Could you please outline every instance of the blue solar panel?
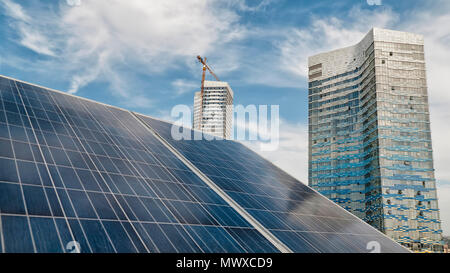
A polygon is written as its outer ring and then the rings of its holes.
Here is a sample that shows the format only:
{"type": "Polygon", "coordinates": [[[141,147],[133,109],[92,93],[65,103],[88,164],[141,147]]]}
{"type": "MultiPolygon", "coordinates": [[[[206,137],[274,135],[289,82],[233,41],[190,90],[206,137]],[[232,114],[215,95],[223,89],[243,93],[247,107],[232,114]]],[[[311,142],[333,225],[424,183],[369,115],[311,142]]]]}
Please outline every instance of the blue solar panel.
{"type": "Polygon", "coordinates": [[[123,252],[278,252],[283,249],[278,243],[295,252],[367,252],[367,242],[378,241],[383,252],[407,252],[403,248],[237,142],[229,141],[174,141],[170,136],[171,124],[109,106],[21,82],[0,77],[0,250],[4,253],[29,252],[71,252],[79,249],[84,253],[123,252]],[[193,163],[203,174],[192,168],[193,163]],[[204,173],[215,185],[206,180],[204,173]],[[177,149],[173,150],[165,141],[177,149]]]}
{"type": "Polygon", "coordinates": [[[226,140],[209,140],[205,138],[194,140],[194,132],[190,130],[191,140],[174,140],[171,135],[172,128],[171,124],[141,115],[136,115],[176,149],[197,168],[209,178],[280,240],[295,252],[367,252],[371,241],[380,242],[382,252],[408,252],[408,251],[373,228],[275,166],[238,142],[226,140]]]}
{"type": "Polygon", "coordinates": [[[15,252],[67,252],[72,250],[71,242],[77,241],[82,252],[277,252],[276,248],[272,245],[245,220],[178,159],[128,112],[96,103],[0,77],[0,213],[1,251],[6,253],[15,252]]]}

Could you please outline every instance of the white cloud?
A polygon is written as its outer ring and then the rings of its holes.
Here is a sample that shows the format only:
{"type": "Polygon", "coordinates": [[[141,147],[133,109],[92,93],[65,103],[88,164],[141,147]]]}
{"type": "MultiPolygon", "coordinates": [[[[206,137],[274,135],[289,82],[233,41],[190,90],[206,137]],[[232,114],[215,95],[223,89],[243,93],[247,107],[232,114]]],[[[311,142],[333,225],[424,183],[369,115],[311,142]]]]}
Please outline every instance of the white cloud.
{"type": "Polygon", "coordinates": [[[77,58],[82,61],[87,61],[100,74],[104,72],[105,67],[111,70],[117,65],[132,65],[137,70],[157,73],[176,66],[177,62],[181,59],[187,60],[198,54],[210,51],[213,47],[234,39],[234,35],[239,31],[239,27],[236,23],[238,16],[227,9],[217,9],[215,3],[198,0],[192,0],[172,2],[161,0],[153,1],[137,0],[124,2],[119,0],[107,1],[83,1],[80,7],[65,9],[62,15],[62,22],[61,26],[68,40],[64,47],[64,51],[72,58],[77,58]]]}
{"type": "Polygon", "coordinates": [[[32,26],[25,24],[20,24],[19,29],[20,35],[21,33],[21,37],[20,44],[40,54],[51,56],[55,56],[56,55],[52,48],[51,49],[51,44],[47,38],[43,35],[35,30],[32,26]]]}
{"type": "Polygon", "coordinates": [[[0,3],[0,7],[2,7],[6,14],[17,21],[15,25],[19,39],[18,43],[36,52],[36,53],[51,56],[55,56],[55,53],[52,48],[52,44],[48,38],[43,34],[39,30],[33,20],[25,11],[20,5],[10,0],[2,0],[0,3]]]}
{"type": "Polygon", "coordinates": [[[364,10],[356,6],[347,14],[348,22],[335,17],[322,17],[312,16],[311,20],[312,24],[303,28],[292,28],[284,33],[285,37],[277,46],[280,52],[281,68],[289,72],[304,78],[307,78],[308,57],[318,53],[348,46],[355,44],[360,41],[369,30],[373,27],[384,27],[391,24],[395,21],[395,17],[390,9],[383,9],[381,12],[364,10]]]}
{"type": "Polygon", "coordinates": [[[28,22],[30,21],[30,17],[25,13],[20,5],[13,2],[14,1],[8,0],[2,0],[0,3],[4,8],[7,14],[12,17],[19,20],[26,22],[28,22]]]}
{"type": "Polygon", "coordinates": [[[207,54],[225,47],[230,42],[242,37],[244,30],[238,23],[239,16],[229,7],[221,4],[219,0],[209,1],[198,0],[172,1],[156,0],[152,1],[140,0],[125,1],[115,0],[83,0],[79,6],[69,6],[63,0],[57,12],[42,10],[33,10],[33,17],[28,15],[31,11],[10,0],[2,0],[3,6],[12,20],[12,26],[15,27],[20,37],[18,43],[39,54],[55,57],[45,61],[45,67],[71,78],[69,92],[74,93],[91,82],[99,80],[109,82],[116,96],[132,101],[136,93],[124,83],[135,80],[132,75],[123,73],[131,71],[137,74],[147,73],[153,75],[191,63],[197,54],[207,54]]]}
{"type": "Polygon", "coordinates": [[[201,83],[187,80],[185,79],[177,79],[171,83],[172,86],[175,90],[176,95],[182,95],[186,93],[192,93],[192,95],[194,91],[199,91],[201,83]]]}
{"type": "Polygon", "coordinates": [[[259,11],[266,8],[270,4],[275,1],[273,0],[252,0],[248,1],[244,0],[229,0],[228,2],[230,6],[234,6],[240,10],[243,11],[252,12],[259,11]]]}
{"type": "MultiPolygon", "coordinates": [[[[308,184],[308,127],[304,124],[296,124],[281,120],[280,122],[279,145],[277,150],[273,151],[261,151],[260,147],[261,141],[248,141],[242,142],[247,146],[285,171],[305,184],[308,184]]],[[[259,130],[257,126],[254,124],[246,128],[250,130],[259,130]]],[[[259,133],[264,134],[264,131],[259,133]]]]}
{"type": "Polygon", "coordinates": [[[154,105],[154,101],[144,96],[140,95],[141,96],[134,96],[127,100],[124,104],[125,107],[136,108],[146,109],[150,108],[154,105]]]}

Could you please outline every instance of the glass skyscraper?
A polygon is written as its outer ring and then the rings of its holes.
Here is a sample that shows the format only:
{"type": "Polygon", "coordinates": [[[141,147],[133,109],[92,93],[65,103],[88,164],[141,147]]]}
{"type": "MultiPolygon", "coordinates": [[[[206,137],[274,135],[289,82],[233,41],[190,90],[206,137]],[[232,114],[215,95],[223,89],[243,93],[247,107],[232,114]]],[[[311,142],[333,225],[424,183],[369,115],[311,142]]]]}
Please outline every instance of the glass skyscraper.
{"type": "Polygon", "coordinates": [[[433,162],[423,37],[416,34],[374,28],[356,45],[316,55],[309,58],[309,185],[343,207],[405,246],[417,251],[442,251],[442,235],[436,190],[433,162]]]}

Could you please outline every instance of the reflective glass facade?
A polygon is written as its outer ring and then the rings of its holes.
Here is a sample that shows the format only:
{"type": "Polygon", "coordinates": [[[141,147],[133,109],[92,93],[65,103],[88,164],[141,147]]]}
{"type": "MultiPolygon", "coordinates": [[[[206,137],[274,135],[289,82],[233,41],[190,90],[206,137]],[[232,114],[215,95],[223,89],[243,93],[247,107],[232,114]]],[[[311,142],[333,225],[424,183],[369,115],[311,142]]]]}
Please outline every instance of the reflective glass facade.
{"type": "Polygon", "coordinates": [[[47,253],[79,250],[83,253],[184,252],[206,253],[211,252],[368,252],[367,244],[374,241],[379,243],[382,252],[406,252],[402,247],[238,143],[229,141],[173,141],[170,136],[171,124],[159,121],[121,109],[0,76],[0,252],[7,253],[25,252],[47,253]]]}
{"type": "Polygon", "coordinates": [[[414,250],[427,250],[440,251],[442,238],[436,192],[433,163],[428,102],[425,68],[423,37],[414,34],[380,29],[373,29],[358,45],[309,57],[309,185],[318,190],[332,200],[397,241],[414,250]]]}

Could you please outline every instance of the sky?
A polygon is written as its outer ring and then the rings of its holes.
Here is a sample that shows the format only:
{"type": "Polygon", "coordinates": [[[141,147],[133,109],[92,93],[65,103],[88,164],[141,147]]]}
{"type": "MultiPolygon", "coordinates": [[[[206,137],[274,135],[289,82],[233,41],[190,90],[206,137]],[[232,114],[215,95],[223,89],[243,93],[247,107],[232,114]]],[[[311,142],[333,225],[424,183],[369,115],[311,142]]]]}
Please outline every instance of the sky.
{"type": "Polygon", "coordinates": [[[257,142],[246,142],[248,146],[307,184],[308,135],[307,137],[307,57],[318,53],[357,44],[372,27],[386,28],[424,34],[434,156],[439,202],[444,233],[450,236],[450,177],[449,118],[450,92],[446,92],[450,84],[450,1],[444,0],[323,0],[319,1],[289,0],[199,0],[167,1],[163,0],[0,0],[0,74],[167,120],[173,120],[170,109],[179,104],[192,106],[194,92],[200,90],[201,66],[196,59],[197,55],[206,56],[215,73],[223,80],[229,82],[234,92],[234,105],[279,105],[280,121],[279,148],[273,151],[260,151],[257,142]]]}

